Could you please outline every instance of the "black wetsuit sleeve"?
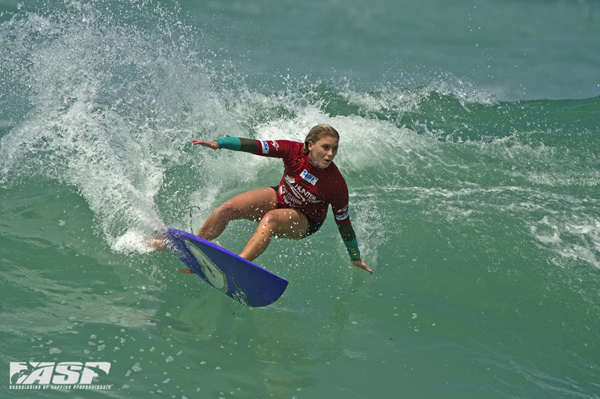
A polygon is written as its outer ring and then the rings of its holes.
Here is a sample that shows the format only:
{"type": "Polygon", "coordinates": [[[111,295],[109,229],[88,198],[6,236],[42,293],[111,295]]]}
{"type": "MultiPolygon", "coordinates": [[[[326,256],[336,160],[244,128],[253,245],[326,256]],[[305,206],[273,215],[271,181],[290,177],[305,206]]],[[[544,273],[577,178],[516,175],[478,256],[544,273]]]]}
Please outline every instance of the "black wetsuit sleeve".
{"type": "Polygon", "coordinates": [[[241,146],[240,151],[247,152],[254,154],[257,152],[258,148],[258,143],[255,139],[240,138],[241,144],[241,146]]]}
{"type": "Polygon", "coordinates": [[[343,240],[344,241],[352,241],[356,239],[356,235],[352,226],[351,223],[346,223],[348,224],[338,225],[339,232],[343,240]]]}

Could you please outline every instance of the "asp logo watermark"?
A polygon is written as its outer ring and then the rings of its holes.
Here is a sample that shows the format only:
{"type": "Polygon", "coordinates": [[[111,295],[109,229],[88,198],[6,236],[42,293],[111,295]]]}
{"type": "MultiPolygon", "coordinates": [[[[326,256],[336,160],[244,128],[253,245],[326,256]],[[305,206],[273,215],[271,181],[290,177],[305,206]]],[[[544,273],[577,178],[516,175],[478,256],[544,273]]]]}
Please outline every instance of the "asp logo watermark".
{"type": "Polygon", "coordinates": [[[101,385],[97,383],[101,378],[108,375],[112,364],[108,362],[34,362],[10,362],[10,384],[9,389],[56,389],[69,390],[73,389],[94,390],[100,390],[111,389],[112,385],[101,385]]]}

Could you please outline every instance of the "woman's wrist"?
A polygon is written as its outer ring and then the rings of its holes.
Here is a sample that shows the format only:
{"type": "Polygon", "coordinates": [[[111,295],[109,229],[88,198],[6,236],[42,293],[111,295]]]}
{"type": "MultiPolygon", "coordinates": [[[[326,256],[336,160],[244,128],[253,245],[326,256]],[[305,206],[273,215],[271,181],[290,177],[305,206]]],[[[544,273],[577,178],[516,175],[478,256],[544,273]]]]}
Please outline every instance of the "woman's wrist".
{"type": "Polygon", "coordinates": [[[350,256],[351,261],[360,261],[361,259],[360,251],[358,247],[358,243],[356,238],[350,241],[344,241],[344,243],[347,249],[350,256]]]}

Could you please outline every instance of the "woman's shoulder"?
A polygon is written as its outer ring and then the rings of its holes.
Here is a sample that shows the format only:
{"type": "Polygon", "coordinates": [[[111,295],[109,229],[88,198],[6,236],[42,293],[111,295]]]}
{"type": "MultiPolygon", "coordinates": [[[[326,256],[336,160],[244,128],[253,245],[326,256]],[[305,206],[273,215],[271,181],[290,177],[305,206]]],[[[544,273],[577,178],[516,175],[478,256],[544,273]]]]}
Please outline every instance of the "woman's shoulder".
{"type": "Polygon", "coordinates": [[[269,140],[257,139],[258,145],[256,154],[265,156],[276,157],[280,158],[292,155],[302,151],[303,144],[301,143],[288,140],[269,140]]]}
{"type": "Polygon", "coordinates": [[[272,148],[276,151],[283,150],[288,150],[302,148],[304,144],[300,142],[289,140],[284,139],[272,140],[264,140],[258,139],[259,145],[263,152],[264,153],[268,153],[272,148]]]}
{"type": "Polygon", "coordinates": [[[335,163],[330,163],[332,164],[327,168],[329,173],[330,178],[334,183],[335,184],[339,186],[345,186],[347,187],[345,179],[343,175],[335,163]]]}

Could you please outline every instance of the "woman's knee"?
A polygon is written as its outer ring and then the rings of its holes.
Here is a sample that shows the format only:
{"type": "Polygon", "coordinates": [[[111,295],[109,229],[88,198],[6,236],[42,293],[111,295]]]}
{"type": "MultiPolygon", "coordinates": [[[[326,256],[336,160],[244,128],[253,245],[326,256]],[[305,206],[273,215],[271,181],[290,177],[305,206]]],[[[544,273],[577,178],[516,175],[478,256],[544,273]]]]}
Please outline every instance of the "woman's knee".
{"type": "Polygon", "coordinates": [[[272,210],[265,213],[265,214],[260,221],[260,225],[268,228],[273,229],[279,224],[279,219],[280,219],[276,212],[272,210]]]}

